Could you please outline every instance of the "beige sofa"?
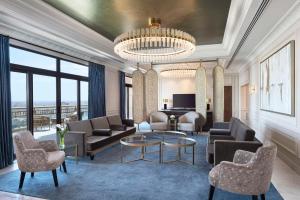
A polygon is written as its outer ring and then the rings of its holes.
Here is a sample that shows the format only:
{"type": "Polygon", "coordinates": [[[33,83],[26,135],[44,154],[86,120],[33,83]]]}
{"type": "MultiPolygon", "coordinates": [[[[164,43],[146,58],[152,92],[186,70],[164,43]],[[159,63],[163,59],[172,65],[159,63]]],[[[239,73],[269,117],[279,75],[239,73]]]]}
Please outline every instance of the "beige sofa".
{"type": "Polygon", "coordinates": [[[135,133],[136,129],[132,120],[121,120],[120,116],[116,115],[113,116],[94,118],[90,120],[86,120],[70,122],[67,124],[69,131],[65,138],[65,144],[78,144],[78,155],[80,156],[89,155],[92,161],[94,159],[94,155],[98,152],[104,147],[112,144],[113,143],[117,142],[122,138],[135,133]]]}

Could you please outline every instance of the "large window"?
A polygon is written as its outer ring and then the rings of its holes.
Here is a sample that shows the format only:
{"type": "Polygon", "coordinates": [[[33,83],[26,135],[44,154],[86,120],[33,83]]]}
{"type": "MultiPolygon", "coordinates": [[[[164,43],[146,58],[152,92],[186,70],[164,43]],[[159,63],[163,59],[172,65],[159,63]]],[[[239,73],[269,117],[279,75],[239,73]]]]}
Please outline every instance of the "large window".
{"type": "Polygon", "coordinates": [[[10,47],[10,62],[14,64],[25,66],[27,66],[44,69],[54,71],[56,70],[56,59],[52,57],[50,57],[36,53],[35,53],[21,49],[10,47]]]}
{"type": "Polygon", "coordinates": [[[55,126],[56,124],[56,79],[55,77],[40,75],[35,75],[34,73],[33,78],[33,127],[34,135],[38,138],[56,132],[55,126]]]}
{"type": "Polygon", "coordinates": [[[51,135],[55,136],[57,123],[65,125],[65,122],[70,121],[87,118],[88,78],[88,68],[87,66],[71,62],[52,56],[48,56],[44,54],[30,51],[25,49],[20,49],[16,47],[10,47],[11,73],[11,87],[12,109],[12,118],[13,132],[27,129],[34,133],[34,137],[38,138],[51,135]]]}
{"type": "Polygon", "coordinates": [[[11,95],[12,115],[12,132],[20,131],[22,130],[26,130],[28,121],[27,116],[28,116],[27,109],[27,83],[26,78],[27,78],[25,73],[21,73],[13,72],[11,74],[11,95]]]}

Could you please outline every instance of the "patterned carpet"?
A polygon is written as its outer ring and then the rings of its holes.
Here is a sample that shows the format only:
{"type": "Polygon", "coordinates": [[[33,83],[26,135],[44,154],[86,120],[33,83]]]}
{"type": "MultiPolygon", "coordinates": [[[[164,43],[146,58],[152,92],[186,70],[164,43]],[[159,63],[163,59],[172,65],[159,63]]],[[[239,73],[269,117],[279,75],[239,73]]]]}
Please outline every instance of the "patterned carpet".
{"type": "MultiPolygon", "coordinates": [[[[87,157],[80,160],[78,164],[71,160],[67,160],[68,175],[58,171],[59,188],[55,188],[54,186],[51,172],[44,172],[36,173],[33,179],[27,173],[22,191],[18,191],[19,176],[20,172],[17,170],[7,174],[0,176],[0,190],[43,198],[59,200],[60,199],[87,199],[116,200],[148,200],[152,199],[163,200],[198,200],[207,199],[209,187],[208,178],[207,178],[210,167],[205,160],[205,150],[206,136],[192,136],[197,140],[195,165],[178,162],[163,164],[158,164],[158,155],[155,153],[147,154],[147,159],[153,159],[154,162],[141,161],[124,164],[120,163],[120,144],[115,145],[97,154],[94,161],[90,161],[87,157]]],[[[251,199],[251,197],[247,196],[233,194],[216,189],[214,198],[215,200],[236,199],[236,200],[251,199]]],[[[265,195],[268,200],[279,200],[283,199],[272,184],[269,192],[265,195]]],[[[139,149],[127,149],[124,154],[130,157],[135,157],[139,155],[139,149]]],[[[173,159],[176,151],[168,148],[165,154],[165,159],[173,159]]],[[[191,155],[189,150],[188,154],[184,154],[184,159],[191,159],[191,155]]],[[[156,149],[147,149],[148,152],[156,149]]]]}

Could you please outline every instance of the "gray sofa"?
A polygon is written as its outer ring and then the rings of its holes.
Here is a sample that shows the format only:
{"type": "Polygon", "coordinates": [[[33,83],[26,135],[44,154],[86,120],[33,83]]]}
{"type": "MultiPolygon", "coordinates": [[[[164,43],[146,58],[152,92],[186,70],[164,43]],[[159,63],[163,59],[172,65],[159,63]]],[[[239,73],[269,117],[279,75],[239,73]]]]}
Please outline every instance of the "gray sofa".
{"type": "Polygon", "coordinates": [[[118,141],[122,138],[135,133],[136,129],[132,120],[121,120],[120,116],[116,115],[114,116],[102,117],[94,118],[90,120],[74,121],[67,124],[69,130],[65,137],[65,144],[78,144],[78,155],[80,156],[89,155],[92,161],[94,159],[94,155],[102,149],[102,148],[118,141]]]}
{"type": "Polygon", "coordinates": [[[211,164],[216,165],[223,161],[232,161],[235,153],[238,150],[243,150],[247,151],[254,152],[263,144],[255,138],[255,131],[242,122],[236,118],[232,118],[229,123],[221,122],[215,123],[212,129],[210,129],[207,144],[206,153],[207,161],[211,164]]]}

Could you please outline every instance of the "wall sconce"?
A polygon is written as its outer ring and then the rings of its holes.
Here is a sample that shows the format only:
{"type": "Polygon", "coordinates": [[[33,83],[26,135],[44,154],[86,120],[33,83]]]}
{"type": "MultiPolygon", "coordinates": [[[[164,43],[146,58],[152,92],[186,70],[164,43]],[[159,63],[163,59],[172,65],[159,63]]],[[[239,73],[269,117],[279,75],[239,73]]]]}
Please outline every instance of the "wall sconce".
{"type": "Polygon", "coordinates": [[[210,110],[211,98],[206,98],[207,108],[207,110],[210,110]]]}
{"type": "Polygon", "coordinates": [[[249,88],[249,94],[251,95],[255,93],[256,92],[256,88],[255,85],[250,85],[249,88]]]}

